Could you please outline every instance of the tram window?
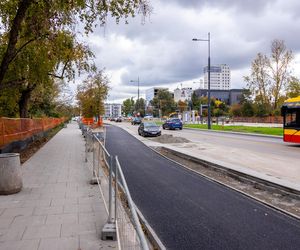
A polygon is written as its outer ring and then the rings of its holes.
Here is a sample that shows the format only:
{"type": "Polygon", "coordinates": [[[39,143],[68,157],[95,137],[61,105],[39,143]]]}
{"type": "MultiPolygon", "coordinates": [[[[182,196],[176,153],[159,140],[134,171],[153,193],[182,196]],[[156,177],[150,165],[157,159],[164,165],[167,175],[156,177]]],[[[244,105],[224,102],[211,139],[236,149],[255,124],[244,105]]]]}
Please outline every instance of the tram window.
{"type": "Polygon", "coordinates": [[[288,113],[286,113],[285,120],[285,127],[300,127],[300,112],[295,110],[296,111],[292,111],[288,113]]]}

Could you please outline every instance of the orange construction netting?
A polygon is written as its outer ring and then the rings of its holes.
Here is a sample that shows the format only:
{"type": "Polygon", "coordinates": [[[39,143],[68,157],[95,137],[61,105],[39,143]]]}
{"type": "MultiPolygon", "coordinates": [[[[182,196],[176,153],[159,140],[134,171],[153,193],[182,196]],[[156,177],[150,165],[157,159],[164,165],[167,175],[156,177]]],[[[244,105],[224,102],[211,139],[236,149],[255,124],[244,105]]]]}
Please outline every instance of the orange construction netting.
{"type": "Polygon", "coordinates": [[[20,141],[39,133],[44,132],[57,126],[67,120],[64,118],[37,118],[33,119],[25,118],[8,118],[0,117],[0,148],[3,146],[8,144],[14,141],[20,141]]]}

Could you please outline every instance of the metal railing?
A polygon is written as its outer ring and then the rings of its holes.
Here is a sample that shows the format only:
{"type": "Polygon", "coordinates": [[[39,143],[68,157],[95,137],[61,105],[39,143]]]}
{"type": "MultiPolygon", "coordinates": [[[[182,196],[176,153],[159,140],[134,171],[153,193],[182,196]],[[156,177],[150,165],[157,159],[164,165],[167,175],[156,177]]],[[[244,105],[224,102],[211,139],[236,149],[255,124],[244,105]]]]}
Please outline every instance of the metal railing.
{"type": "MultiPolygon", "coordinates": [[[[91,184],[98,184],[108,216],[107,224],[103,227],[102,234],[105,230],[105,236],[112,234],[108,239],[117,239],[119,249],[139,249],[146,250],[150,249],[137,214],[136,207],[131,197],[121,165],[117,156],[111,156],[104,145],[104,132],[92,133],[94,132],[86,128],[82,130],[86,141],[85,148],[85,161],[91,163],[92,175],[91,184]],[[108,194],[103,191],[105,184],[108,190],[108,194]],[[108,207],[105,201],[108,200],[108,207]],[[116,237],[113,236],[115,232],[116,237]]],[[[102,235],[101,239],[106,239],[102,235]]]]}

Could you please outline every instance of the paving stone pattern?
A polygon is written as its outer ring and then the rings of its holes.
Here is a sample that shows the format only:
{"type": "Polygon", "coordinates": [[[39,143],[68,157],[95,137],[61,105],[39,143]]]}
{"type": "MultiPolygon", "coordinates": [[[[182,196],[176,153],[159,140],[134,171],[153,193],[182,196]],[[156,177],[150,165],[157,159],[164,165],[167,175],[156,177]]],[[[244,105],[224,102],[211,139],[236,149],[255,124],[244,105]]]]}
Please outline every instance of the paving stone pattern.
{"type": "Polygon", "coordinates": [[[76,123],[68,124],[68,128],[63,129],[33,156],[26,162],[22,165],[23,179],[23,187],[22,191],[16,194],[7,196],[0,196],[0,250],[16,250],[20,249],[25,250],[78,250],[117,249],[116,242],[100,240],[100,232],[107,219],[106,211],[97,186],[90,185],[91,172],[84,160],[84,141],[76,123]]]}

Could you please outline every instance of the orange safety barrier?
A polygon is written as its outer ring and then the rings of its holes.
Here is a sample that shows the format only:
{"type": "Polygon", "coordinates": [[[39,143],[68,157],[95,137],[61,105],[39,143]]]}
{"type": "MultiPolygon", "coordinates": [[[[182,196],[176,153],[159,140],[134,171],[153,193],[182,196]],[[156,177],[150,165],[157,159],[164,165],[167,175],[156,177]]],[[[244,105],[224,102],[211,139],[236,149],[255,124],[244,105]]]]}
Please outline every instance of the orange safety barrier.
{"type": "Polygon", "coordinates": [[[97,127],[99,126],[103,126],[103,119],[101,116],[95,124],[94,119],[95,118],[87,118],[83,117],[82,119],[82,123],[85,125],[97,127]]]}
{"type": "Polygon", "coordinates": [[[32,119],[24,118],[10,118],[0,117],[0,148],[3,146],[8,144],[14,141],[20,141],[30,137],[41,132],[44,132],[57,126],[62,123],[66,121],[66,118],[36,118],[32,119]]]}
{"type": "Polygon", "coordinates": [[[87,118],[83,117],[82,119],[82,123],[85,125],[90,125],[94,124],[94,118],[87,118]]]}

